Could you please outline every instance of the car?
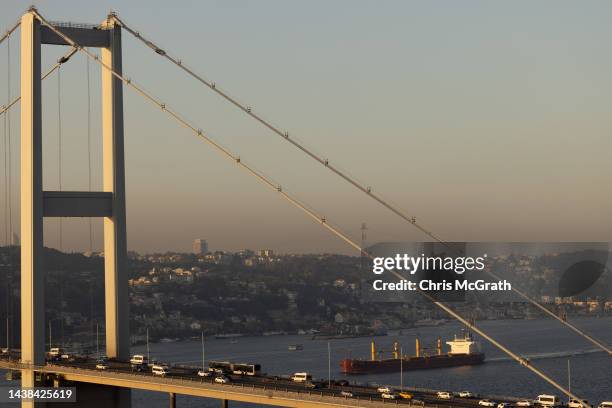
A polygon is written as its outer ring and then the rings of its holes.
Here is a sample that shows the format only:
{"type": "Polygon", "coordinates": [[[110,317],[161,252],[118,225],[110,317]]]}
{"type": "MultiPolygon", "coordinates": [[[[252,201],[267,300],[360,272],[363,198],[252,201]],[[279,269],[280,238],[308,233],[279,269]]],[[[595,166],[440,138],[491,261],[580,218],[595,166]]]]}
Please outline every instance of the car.
{"type": "Polygon", "coordinates": [[[391,388],[387,386],[380,386],[377,388],[377,392],[382,393],[389,393],[391,392],[391,388]]]}
{"type": "Polygon", "coordinates": [[[496,405],[496,403],[495,402],[488,399],[483,399],[478,402],[479,407],[480,406],[487,407],[495,407],[496,405]]]}
{"type": "Polygon", "coordinates": [[[521,401],[517,401],[515,405],[518,407],[529,407],[533,406],[533,402],[529,400],[519,400],[521,401]]]}
{"type": "Polygon", "coordinates": [[[573,399],[573,398],[568,401],[567,407],[568,405],[568,408],[591,408],[591,406],[588,401],[589,400],[581,400],[573,399]]]}
{"type": "Polygon", "coordinates": [[[2,348],[1,351],[2,354],[8,354],[9,352],[9,348],[2,348]]]}
{"type": "Polygon", "coordinates": [[[340,395],[344,397],[351,398],[355,396],[353,392],[344,390],[342,391],[341,391],[340,395]]]}
{"type": "Polygon", "coordinates": [[[97,360],[95,368],[99,370],[104,370],[108,369],[108,364],[107,360],[103,359],[98,359],[100,360],[97,360]]]}
{"type": "Polygon", "coordinates": [[[334,384],[338,386],[347,386],[349,385],[349,381],[343,379],[341,380],[336,380],[334,384]]]}
{"type": "Polygon", "coordinates": [[[461,391],[457,393],[458,396],[462,398],[470,398],[474,397],[474,394],[472,392],[468,391],[461,391]]]}
{"type": "Polygon", "coordinates": [[[228,384],[230,381],[229,377],[223,376],[217,376],[216,378],[215,376],[214,382],[217,383],[224,384],[228,384]]]}
{"type": "Polygon", "coordinates": [[[320,384],[316,382],[311,381],[307,381],[303,383],[306,388],[315,389],[320,387],[320,384]]]}
{"type": "Polygon", "coordinates": [[[212,376],[212,372],[208,370],[198,370],[197,375],[200,377],[208,377],[212,376]]]}
{"type": "Polygon", "coordinates": [[[502,402],[497,405],[497,408],[505,408],[510,407],[511,404],[506,402],[502,402]]]}
{"type": "Polygon", "coordinates": [[[612,401],[602,401],[598,407],[599,408],[612,408],[612,401]]]}
{"type": "Polygon", "coordinates": [[[413,398],[413,394],[410,393],[405,391],[401,391],[403,392],[399,392],[399,396],[404,399],[407,399],[412,400],[413,398]]]}
{"type": "Polygon", "coordinates": [[[452,396],[449,392],[443,391],[438,391],[436,394],[437,398],[442,399],[448,400],[452,398],[452,396]]]}
{"type": "Polygon", "coordinates": [[[393,392],[384,392],[381,394],[381,398],[386,399],[390,399],[394,400],[398,398],[398,394],[397,394],[393,392]]]}

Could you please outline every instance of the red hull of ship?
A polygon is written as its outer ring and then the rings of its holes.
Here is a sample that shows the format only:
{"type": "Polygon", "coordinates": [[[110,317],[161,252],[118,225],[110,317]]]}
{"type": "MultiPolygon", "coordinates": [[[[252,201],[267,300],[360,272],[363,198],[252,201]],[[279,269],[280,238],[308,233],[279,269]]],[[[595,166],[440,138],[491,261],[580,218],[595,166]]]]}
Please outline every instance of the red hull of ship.
{"type": "Polygon", "coordinates": [[[485,357],[484,353],[475,353],[473,354],[467,354],[439,355],[424,357],[413,357],[404,359],[402,364],[400,359],[373,360],[367,360],[345,359],[340,362],[341,372],[345,374],[363,374],[380,373],[399,372],[403,367],[403,371],[426,369],[445,368],[450,367],[483,364],[485,357]]]}

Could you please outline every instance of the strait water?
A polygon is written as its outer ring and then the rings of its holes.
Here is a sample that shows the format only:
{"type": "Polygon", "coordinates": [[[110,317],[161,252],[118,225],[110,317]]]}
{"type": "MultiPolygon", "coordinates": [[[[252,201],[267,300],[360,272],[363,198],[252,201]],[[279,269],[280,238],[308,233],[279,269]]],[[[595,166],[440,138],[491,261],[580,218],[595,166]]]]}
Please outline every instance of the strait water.
{"type": "MultiPolygon", "coordinates": [[[[478,322],[479,327],[520,355],[530,358],[533,364],[564,385],[568,383],[568,358],[571,366],[571,390],[596,405],[603,400],[612,400],[612,358],[597,349],[590,343],[556,321],[538,319],[534,320],[506,320],[478,322]]],[[[404,386],[410,386],[451,391],[468,390],[479,393],[533,398],[542,393],[560,394],[556,390],[489,344],[481,340],[487,363],[478,366],[404,372],[404,386]]],[[[310,336],[288,336],[242,337],[233,345],[229,340],[207,339],[205,349],[206,359],[260,363],[264,372],[281,375],[301,371],[312,373],[315,378],[328,378],[328,340],[310,340],[310,336]],[[288,351],[289,344],[303,344],[304,351],[288,351]]],[[[401,343],[405,354],[413,354],[415,338],[418,334],[422,346],[434,346],[437,336],[450,340],[454,334],[461,334],[461,325],[453,322],[439,327],[426,327],[403,330],[402,335],[393,334],[375,339],[378,349],[390,350],[394,339],[401,343]]],[[[185,342],[150,344],[151,357],[165,362],[201,365],[201,341],[185,342]]],[[[370,338],[331,340],[331,358],[332,378],[343,378],[339,371],[339,361],[346,357],[365,358],[369,356],[370,338]]],[[[612,317],[600,318],[574,318],[572,322],[605,343],[612,344],[612,317]]],[[[133,391],[134,407],[160,408],[169,406],[167,395],[153,392],[133,391]]],[[[399,373],[343,377],[353,381],[397,385],[401,382],[399,373]]],[[[182,408],[219,407],[219,401],[177,395],[177,406],[182,408]]],[[[229,402],[231,407],[254,407],[255,405],[229,402]]],[[[134,352],[145,352],[145,346],[134,347],[134,352]]]]}

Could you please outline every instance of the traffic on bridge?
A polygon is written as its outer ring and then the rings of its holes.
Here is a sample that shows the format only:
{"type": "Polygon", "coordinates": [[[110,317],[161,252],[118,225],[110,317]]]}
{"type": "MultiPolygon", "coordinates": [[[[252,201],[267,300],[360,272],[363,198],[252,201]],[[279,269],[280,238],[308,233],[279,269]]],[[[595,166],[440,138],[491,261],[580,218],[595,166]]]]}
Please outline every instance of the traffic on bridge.
{"type": "MultiPolygon", "coordinates": [[[[174,365],[149,359],[144,355],[134,355],[129,361],[68,354],[58,348],[52,348],[47,355],[44,372],[55,373],[61,377],[67,370],[99,376],[125,375],[136,376],[139,380],[166,381],[180,380],[190,382],[192,387],[204,386],[216,388],[221,391],[226,387],[236,387],[301,394],[305,396],[341,398],[346,402],[353,401],[355,406],[359,402],[372,402],[402,404],[417,406],[440,406],[470,408],[483,407],[492,407],[497,408],[562,406],[558,397],[541,395],[534,399],[476,394],[467,390],[434,390],[392,385],[354,382],[343,379],[316,379],[307,373],[270,374],[263,371],[261,364],[249,363],[237,363],[225,361],[209,361],[207,365],[198,367],[182,365],[174,365]],[[546,397],[551,397],[551,403],[547,402],[546,397]]],[[[18,362],[14,366],[9,363],[20,359],[19,351],[5,351],[0,357],[0,368],[17,368],[18,362]]],[[[581,408],[574,407],[569,403],[568,408],[581,408]]]]}

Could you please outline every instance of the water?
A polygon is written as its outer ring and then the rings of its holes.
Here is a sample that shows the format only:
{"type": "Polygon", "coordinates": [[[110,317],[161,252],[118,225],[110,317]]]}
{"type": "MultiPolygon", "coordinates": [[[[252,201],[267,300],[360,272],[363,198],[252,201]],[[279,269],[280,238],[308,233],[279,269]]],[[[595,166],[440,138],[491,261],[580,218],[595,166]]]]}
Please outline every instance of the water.
{"type": "MultiPolygon", "coordinates": [[[[603,400],[612,400],[612,358],[594,348],[591,344],[556,321],[546,320],[501,320],[477,322],[480,327],[514,351],[531,359],[532,363],[561,383],[567,386],[567,359],[571,361],[571,387],[573,392],[595,404],[603,400]]],[[[459,367],[445,369],[404,372],[404,385],[417,387],[455,391],[464,390],[481,393],[532,398],[542,393],[560,394],[555,389],[487,343],[481,342],[488,361],[481,366],[459,367]]],[[[233,345],[229,340],[206,339],[206,359],[261,363],[263,371],[273,374],[289,374],[300,371],[311,372],[315,378],[327,379],[328,373],[328,340],[310,340],[310,336],[270,336],[266,337],[242,337],[233,345]],[[304,351],[287,351],[288,344],[304,344],[304,351]]],[[[460,332],[462,326],[453,322],[440,327],[405,329],[402,334],[376,338],[377,348],[389,351],[394,340],[401,342],[405,354],[413,354],[417,334],[423,346],[433,347],[438,336],[445,340],[460,332]]],[[[151,357],[167,362],[197,365],[201,364],[201,345],[199,341],[156,344],[150,344],[151,357]]],[[[332,340],[332,378],[343,378],[339,371],[339,361],[345,357],[368,358],[370,349],[370,338],[332,340]]],[[[571,319],[573,323],[608,344],[612,344],[612,317],[571,319]]],[[[134,407],[166,407],[168,403],[167,395],[153,392],[133,391],[134,407]]],[[[399,385],[400,373],[344,377],[352,381],[399,385]]],[[[182,408],[219,407],[219,401],[177,395],[177,405],[182,408]]],[[[229,403],[233,407],[251,407],[253,404],[229,403]]],[[[146,353],[146,347],[134,347],[134,352],[146,353]]]]}

